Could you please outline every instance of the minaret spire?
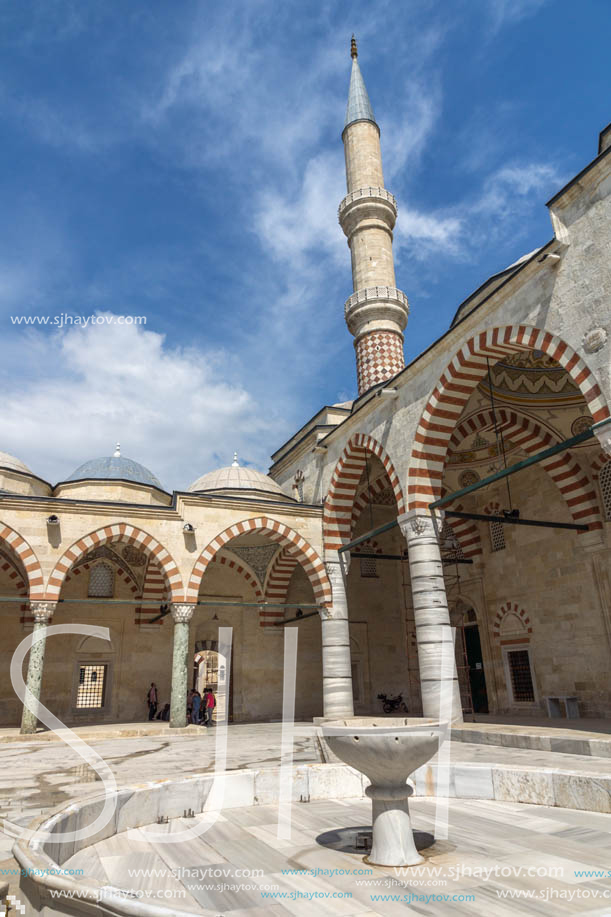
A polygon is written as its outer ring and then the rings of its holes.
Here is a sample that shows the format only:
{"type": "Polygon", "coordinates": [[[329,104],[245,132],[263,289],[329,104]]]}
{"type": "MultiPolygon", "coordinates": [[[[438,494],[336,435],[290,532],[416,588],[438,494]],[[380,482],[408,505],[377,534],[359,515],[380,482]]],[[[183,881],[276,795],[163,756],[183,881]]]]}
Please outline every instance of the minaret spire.
{"type": "Polygon", "coordinates": [[[384,186],[380,145],[380,133],[359,66],[356,40],[353,35],[351,42],[352,67],[345,124],[342,136],[346,159],[347,195],[339,206],[339,220],[351,251],[354,294],[345,303],[345,316],[348,327],[355,340],[359,394],[392,377],[404,367],[403,332],[407,322],[408,304],[406,295],[396,288],[392,248],[393,231],[397,214],[396,199],[384,186]]]}

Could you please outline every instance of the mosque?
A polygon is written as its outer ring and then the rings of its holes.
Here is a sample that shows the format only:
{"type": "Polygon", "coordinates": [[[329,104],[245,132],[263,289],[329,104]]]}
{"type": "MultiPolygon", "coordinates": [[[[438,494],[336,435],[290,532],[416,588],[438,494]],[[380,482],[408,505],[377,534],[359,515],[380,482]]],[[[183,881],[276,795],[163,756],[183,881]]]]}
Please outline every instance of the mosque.
{"type": "Polygon", "coordinates": [[[444,686],[453,700],[453,719],[473,714],[611,716],[611,415],[611,258],[611,124],[601,132],[597,156],[547,202],[553,231],[550,240],[482,283],[457,309],[452,325],[407,367],[403,349],[409,298],[396,285],[392,244],[398,205],[384,184],[380,135],[352,41],[348,106],[342,135],[348,189],[337,214],[350,251],[354,287],[343,307],[354,343],[359,396],[352,402],[324,406],[274,452],[268,475],[234,463],[201,476],[185,491],[168,491],[149,469],[120,453],[86,462],[54,486],[11,455],[0,453],[0,612],[3,622],[0,721],[30,734],[38,727],[35,713],[23,707],[9,680],[10,659],[20,642],[33,631],[39,638],[26,660],[28,688],[67,725],[145,720],[147,688],[155,681],[161,704],[171,700],[171,727],[185,727],[188,688],[217,685],[229,671],[228,715],[233,723],[281,719],[285,627],[298,631],[296,702],[297,719],[378,713],[400,695],[410,714],[437,715],[444,686]],[[108,635],[48,633],[49,626],[75,623],[108,627],[108,635]],[[219,626],[233,628],[231,659],[219,655],[219,626]]]}

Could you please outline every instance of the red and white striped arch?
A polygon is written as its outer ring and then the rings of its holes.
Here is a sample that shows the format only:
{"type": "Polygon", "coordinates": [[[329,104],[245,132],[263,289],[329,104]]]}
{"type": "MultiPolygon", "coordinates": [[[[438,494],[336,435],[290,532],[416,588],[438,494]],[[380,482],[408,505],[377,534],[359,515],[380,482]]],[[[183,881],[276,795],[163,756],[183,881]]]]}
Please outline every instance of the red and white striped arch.
{"type": "Polygon", "coordinates": [[[508,615],[514,615],[523,629],[524,634],[532,634],[532,628],[530,619],[526,611],[517,604],[507,601],[497,612],[493,624],[493,638],[500,639],[503,622],[508,615]]]}
{"type": "Polygon", "coordinates": [[[387,473],[378,478],[367,487],[364,488],[355,498],[352,510],[351,519],[351,534],[355,531],[356,525],[364,509],[366,509],[372,501],[375,502],[375,498],[386,492],[389,485],[389,479],[387,473]]]}
{"type": "MultiPolygon", "coordinates": [[[[558,488],[574,521],[580,524],[588,524],[591,530],[602,528],[602,521],[597,496],[591,482],[577,460],[567,451],[546,459],[540,463],[558,488]]],[[[524,414],[499,406],[495,411],[502,435],[529,454],[534,454],[559,443],[559,437],[524,414]]],[[[455,446],[464,438],[486,429],[493,429],[495,420],[493,412],[488,409],[475,412],[458,425],[450,440],[450,447],[455,446]]]]}
{"type": "Polygon", "coordinates": [[[188,585],[186,598],[186,602],[196,602],[203,576],[208,565],[222,548],[238,536],[250,533],[264,533],[270,540],[292,549],[303,568],[313,588],[315,602],[322,604],[332,604],[332,590],[322,561],[317,553],[305,539],[287,525],[268,517],[257,517],[242,521],[230,526],[214,538],[199,556],[194,565],[188,585]]]}
{"type": "MultiPolygon", "coordinates": [[[[483,554],[483,552],[479,530],[477,525],[473,520],[457,518],[447,517],[445,518],[458,542],[464,558],[472,558],[483,554]]],[[[456,504],[452,503],[445,508],[452,509],[458,512],[466,510],[462,503],[456,504]]],[[[442,488],[442,495],[446,494],[445,488],[442,488]]]]}
{"type": "MultiPolygon", "coordinates": [[[[26,598],[28,593],[25,574],[20,568],[12,555],[7,552],[0,551],[0,572],[11,581],[11,585],[15,590],[17,596],[26,598]]],[[[34,617],[28,614],[28,606],[25,602],[19,605],[20,617],[20,623],[25,624],[34,624],[34,617]]]]}
{"type": "Polygon", "coordinates": [[[611,455],[607,455],[604,451],[600,451],[592,462],[591,465],[591,469],[592,475],[595,480],[599,478],[600,472],[605,464],[611,460],[611,455]]]}
{"type": "Polygon", "coordinates": [[[388,455],[381,445],[372,437],[365,434],[355,434],[347,444],[337,464],[332,476],[329,491],[325,502],[323,516],[323,533],[325,550],[337,550],[344,544],[350,541],[352,528],[352,513],[358,487],[366,462],[368,453],[376,456],[382,462],[396,499],[398,514],[405,512],[404,498],[398,475],[388,455]]]}
{"type": "Polygon", "coordinates": [[[0,544],[4,543],[16,556],[24,569],[27,579],[27,584],[30,598],[39,599],[44,595],[44,580],[40,564],[34,552],[27,542],[13,529],[0,521],[0,544]]]}
{"type": "MultiPolygon", "coordinates": [[[[159,565],[153,557],[149,557],[147,563],[142,590],[142,604],[135,609],[135,624],[144,625],[151,623],[151,619],[158,617],[160,612],[160,607],[168,601],[168,588],[165,576],[159,565]]],[[[163,624],[163,618],[153,623],[163,624]]]]}
{"type": "Polygon", "coordinates": [[[427,509],[430,503],[440,497],[445,462],[451,438],[470,396],[487,371],[487,357],[495,362],[508,354],[519,351],[540,350],[556,360],[569,374],[582,393],[595,423],[608,418],[609,410],[596,379],[581,357],[564,341],[547,331],[523,324],[493,328],[478,334],[467,341],[454,357],[441,376],[428,401],[416,432],[408,472],[408,500],[410,509],[427,509]]]}
{"type": "Polygon", "coordinates": [[[171,601],[176,602],[183,602],[183,586],[181,576],[173,559],[167,550],[151,535],[134,526],[124,523],[118,523],[98,529],[75,542],[63,555],[57,563],[47,583],[45,598],[51,601],[57,601],[67,573],[80,557],[103,544],[114,542],[118,542],[131,544],[148,554],[154,557],[164,575],[171,601]]]}
{"type": "Polygon", "coordinates": [[[225,566],[238,574],[247,582],[254,594],[254,598],[263,601],[263,593],[258,578],[252,569],[246,564],[226,555],[219,554],[215,554],[211,560],[211,563],[215,563],[221,566],[225,566]]]}
{"type": "MultiPolygon", "coordinates": [[[[276,556],[271,565],[267,576],[265,590],[265,601],[275,604],[284,604],[286,601],[291,578],[299,561],[292,547],[284,547],[276,556]]],[[[260,611],[260,625],[267,627],[273,627],[275,621],[284,617],[284,611],[279,608],[271,608],[260,611]]]]}

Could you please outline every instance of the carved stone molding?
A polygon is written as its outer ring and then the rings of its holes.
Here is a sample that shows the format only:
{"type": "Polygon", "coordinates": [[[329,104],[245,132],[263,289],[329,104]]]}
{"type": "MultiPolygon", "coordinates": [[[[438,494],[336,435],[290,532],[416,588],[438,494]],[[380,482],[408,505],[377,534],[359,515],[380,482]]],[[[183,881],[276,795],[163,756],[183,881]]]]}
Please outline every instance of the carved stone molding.
{"type": "Polygon", "coordinates": [[[192,604],[172,604],[171,611],[172,616],[175,623],[188,623],[192,618],[196,606],[192,604]]]}
{"type": "Polygon", "coordinates": [[[597,352],[603,348],[606,343],[608,338],[608,334],[605,328],[599,327],[595,327],[586,332],[582,339],[582,345],[585,352],[589,354],[597,352]]]}
{"type": "Polygon", "coordinates": [[[39,601],[30,603],[30,613],[34,618],[35,624],[48,623],[52,617],[57,606],[57,603],[53,602],[48,602],[39,601]]]}

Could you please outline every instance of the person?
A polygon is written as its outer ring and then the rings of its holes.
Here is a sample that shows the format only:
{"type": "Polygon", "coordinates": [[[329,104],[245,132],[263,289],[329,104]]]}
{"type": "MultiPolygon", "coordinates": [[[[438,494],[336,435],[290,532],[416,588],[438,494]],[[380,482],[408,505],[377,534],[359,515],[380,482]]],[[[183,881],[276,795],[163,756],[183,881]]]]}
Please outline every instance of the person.
{"type": "Polygon", "coordinates": [[[162,720],[165,721],[169,721],[170,717],[170,703],[166,703],[163,709],[162,714],[162,720]]]}
{"type": "Polygon", "coordinates": [[[205,699],[205,726],[212,726],[212,716],[214,708],[216,705],[216,700],[211,688],[208,688],[206,692],[205,699]]]}
{"type": "Polygon", "coordinates": [[[187,722],[191,722],[192,700],[194,692],[193,689],[190,689],[187,694],[187,722]]]}
{"type": "Polygon", "coordinates": [[[149,708],[149,714],[148,718],[150,722],[154,719],[157,709],[157,705],[158,701],[156,684],[153,681],[147,694],[147,700],[149,708]]]}
{"type": "Polygon", "coordinates": [[[200,718],[200,714],[201,696],[197,690],[195,690],[192,696],[191,723],[194,724],[199,725],[200,718]]]}

